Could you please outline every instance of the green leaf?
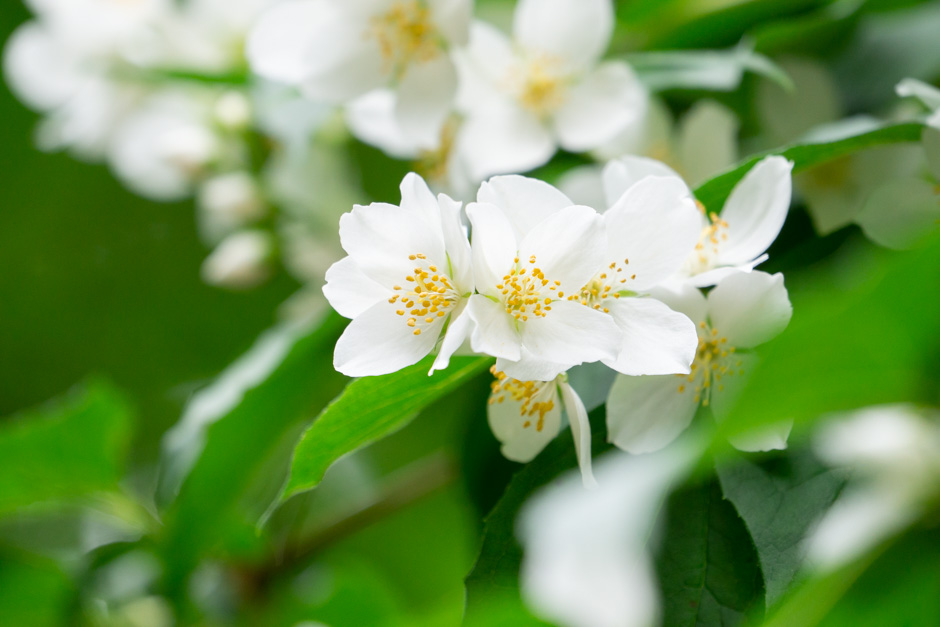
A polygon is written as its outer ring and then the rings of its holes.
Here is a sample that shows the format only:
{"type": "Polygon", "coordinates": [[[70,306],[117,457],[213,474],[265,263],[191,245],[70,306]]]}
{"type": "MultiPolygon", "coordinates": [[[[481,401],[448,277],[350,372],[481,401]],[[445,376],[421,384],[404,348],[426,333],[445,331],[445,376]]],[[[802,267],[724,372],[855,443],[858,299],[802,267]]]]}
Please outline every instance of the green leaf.
{"type": "Polygon", "coordinates": [[[393,433],[408,424],[418,412],[490,366],[493,360],[486,357],[454,357],[447,369],[426,375],[434,359],[430,357],[417,364],[386,376],[362,378],[350,383],[342,394],[321,413],[305,433],[295,449],[289,480],[283,498],[317,487],[328,468],[341,457],[393,433]]]}
{"type": "MultiPolygon", "coordinates": [[[[165,514],[166,530],[163,547],[167,565],[167,581],[180,588],[185,582],[183,575],[196,564],[201,555],[215,546],[226,531],[224,523],[233,518],[238,502],[256,482],[258,474],[285,436],[317,412],[340,390],[345,379],[333,369],[330,355],[344,321],[332,313],[315,329],[300,337],[265,380],[242,392],[241,400],[232,406],[207,429],[204,449],[182,484],[177,499],[165,514]]],[[[173,589],[175,595],[182,589],[173,589]]]]}
{"type": "Polygon", "coordinates": [[[747,612],[760,602],[762,581],[756,554],[743,523],[731,504],[723,498],[716,481],[688,488],[675,492],[668,501],[664,541],[657,559],[657,568],[662,586],[664,619],[662,624],[688,626],[721,626],[741,624],[747,612]]]}
{"type": "Polygon", "coordinates": [[[876,129],[832,141],[811,143],[799,143],[752,156],[734,168],[707,181],[698,187],[695,191],[696,198],[708,208],[716,210],[722,206],[733,188],[759,160],[769,155],[781,155],[794,162],[794,173],[800,172],[813,166],[831,161],[839,157],[877,146],[890,144],[920,141],[924,125],[919,123],[909,122],[908,123],[888,124],[876,129]]]}
{"type": "Polygon", "coordinates": [[[66,618],[73,592],[73,587],[64,573],[52,562],[33,557],[28,559],[18,556],[0,555],[0,624],[21,627],[39,627],[68,624],[66,618]]]}
{"type": "MultiPolygon", "coordinates": [[[[512,616],[511,625],[542,624],[530,616],[521,603],[518,578],[523,553],[514,533],[516,518],[525,501],[535,492],[566,471],[578,467],[571,432],[566,429],[535,458],[514,475],[502,498],[484,520],[483,540],[477,561],[466,579],[467,593],[467,605],[466,620],[468,625],[498,625],[499,621],[492,621],[489,615],[493,611],[499,616],[512,616]]],[[[611,447],[606,441],[605,407],[601,407],[590,413],[592,429],[592,455],[596,456],[611,447]]]]}
{"type": "Polygon", "coordinates": [[[0,515],[11,513],[31,504],[58,499],[73,499],[93,492],[116,488],[123,474],[124,460],[130,433],[130,412],[127,402],[119,392],[108,384],[98,381],[87,384],[72,395],[0,423],[0,508],[0,515]]]}
{"type": "Polygon", "coordinates": [[[765,582],[767,607],[775,604],[790,587],[802,563],[803,554],[802,545],[809,528],[831,504],[844,483],[841,477],[819,465],[808,453],[790,451],[785,458],[776,459],[763,465],[757,465],[740,456],[718,466],[718,475],[724,496],[731,501],[747,527],[756,548],[765,582]]]}

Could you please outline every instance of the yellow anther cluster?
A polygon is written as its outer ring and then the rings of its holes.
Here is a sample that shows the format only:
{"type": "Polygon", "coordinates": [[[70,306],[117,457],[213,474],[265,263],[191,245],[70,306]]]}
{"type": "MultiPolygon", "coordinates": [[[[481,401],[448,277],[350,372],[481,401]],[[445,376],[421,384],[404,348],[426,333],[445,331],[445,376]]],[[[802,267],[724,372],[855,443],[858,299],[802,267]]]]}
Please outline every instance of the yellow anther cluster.
{"type": "Polygon", "coordinates": [[[459,123],[453,117],[444,124],[441,132],[439,148],[421,151],[414,165],[414,170],[423,176],[427,181],[442,184],[446,184],[450,166],[450,158],[455,142],[459,123]]]}
{"type": "Polygon", "coordinates": [[[441,52],[441,43],[426,3],[420,0],[400,0],[391,5],[387,12],[372,19],[368,33],[377,40],[387,70],[399,78],[404,74],[410,64],[417,62],[425,62],[436,58],[441,52]]]}
{"type": "Polygon", "coordinates": [[[545,317],[552,308],[550,303],[563,296],[563,292],[557,292],[560,282],[548,280],[540,268],[536,267],[536,259],[534,255],[528,259],[528,265],[521,265],[518,257],[514,261],[514,267],[502,278],[502,282],[496,285],[497,289],[501,291],[502,299],[505,304],[505,311],[517,321],[526,322],[530,316],[545,317]]]}
{"type": "Polygon", "coordinates": [[[624,259],[623,265],[612,261],[607,268],[599,273],[587,284],[581,290],[578,294],[569,295],[568,300],[577,301],[584,305],[605,313],[609,313],[609,308],[605,306],[605,301],[609,298],[619,299],[623,290],[628,289],[628,281],[636,279],[636,274],[627,275],[625,268],[629,263],[629,259],[624,259]]]}
{"type": "Polygon", "coordinates": [[[724,390],[722,381],[723,377],[728,377],[743,373],[740,369],[742,361],[731,356],[735,353],[735,347],[728,346],[726,337],[721,337],[716,329],[711,328],[704,322],[700,322],[699,343],[695,359],[691,366],[691,371],[689,375],[679,375],[685,382],[678,386],[678,393],[684,393],[686,389],[686,382],[694,385],[695,402],[707,407],[710,403],[712,390],[716,388],[720,391],[724,390]]]}
{"type": "Polygon", "coordinates": [[[541,117],[548,115],[563,104],[564,98],[564,82],[558,74],[557,69],[559,62],[551,58],[539,56],[529,61],[523,69],[521,78],[513,82],[519,85],[518,99],[523,108],[541,117]]]}
{"type": "Polygon", "coordinates": [[[396,304],[404,308],[395,310],[397,315],[404,317],[408,314],[406,325],[414,329],[413,334],[417,336],[422,333],[422,328],[433,323],[438,319],[445,317],[458,300],[458,295],[448,276],[428,261],[426,255],[419,253],[409,255],[409,260],[418,262],[411,275],[405,276],[405,287],[397,285],[392,288],[397,293],[388,299],[389,304],[396,304]]]}
{"type": "MultiPolygon", "coordinates": [[[[698,242],[695,248],[699,263],[705,266],[709,263],[709,255],[714,255],[718,253],[718,246],[720,242],[727,239],[727,233],[728,223],[722,219],[716,213],[712,212],[708,215],[710,223],[703,229],[698,242]]],[[[700,210],[704,213],[705,211],[704,207],[699,203],[700,210]]]]}
{"type": "Polygon", "coordinates": [[[554,397],[550,394],[548,400],[538,400],[539,396],[551,389],[553,382],[520,381],[509,377],[503,372],[498,371],[494,365],[490,370],[496,380],[491,383],[492,394],[489,400],[489,404],[499,404],[505,402],[507,397],[520,404],[520,416],[527,419],[523,425],[524,429],[532,426],[531,418],[537,417],[535,425],[536,431],[541,432],[544,426],[545,415],[554,408],[554,397]]]}

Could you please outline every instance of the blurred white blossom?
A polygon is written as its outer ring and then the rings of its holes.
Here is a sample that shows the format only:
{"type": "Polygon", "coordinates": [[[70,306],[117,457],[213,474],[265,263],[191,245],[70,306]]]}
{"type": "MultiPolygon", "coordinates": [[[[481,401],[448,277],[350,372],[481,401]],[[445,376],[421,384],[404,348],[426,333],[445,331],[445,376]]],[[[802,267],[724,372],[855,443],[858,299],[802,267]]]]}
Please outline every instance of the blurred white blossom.
{"type": "Polygon", "coordinates": [[[246,289],[254,287],[268,279],[271,272],[271,258],[274,252],[274,241],[269,233],[261,231],[239,231],[223,240],[205,260],[202,266],[202,277],[208,284],[235,289],[246,289]]]}

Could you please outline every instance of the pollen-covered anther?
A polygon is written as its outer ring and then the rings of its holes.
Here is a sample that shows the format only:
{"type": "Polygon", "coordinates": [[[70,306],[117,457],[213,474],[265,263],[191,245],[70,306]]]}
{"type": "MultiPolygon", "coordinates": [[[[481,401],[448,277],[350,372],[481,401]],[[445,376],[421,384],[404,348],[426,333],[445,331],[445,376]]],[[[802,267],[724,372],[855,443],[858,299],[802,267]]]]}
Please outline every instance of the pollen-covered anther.
{"type": "MultiPolygon", "coordinates": [[[[422,328],[435,323],[446,316],[459,300],[459,296],[449,277],[439,272],[437,266],[429,262],[423,253],[409,254],[409,260],[418,262],[410,275],[404,278],[409,289],[405,290],[396,285],[393,289],[403,292],[392,296],[388,302],[392,304],[398,302],[405,307],[410,316],[406,321],[407,326],[415,329],[414,335],[420,335],[422,328]]],[[[399,309],[394,312],[400,316],[405,316],[406,309],[399,309]]]]}
{"type": "MultiPolygon", "coordinates": [[[[508,398],[520,405],[520,418],[537,418],[535,423],[536,431],[541,432],[544,426],[544,420],[547,413],[554,409],[554,400],[551,390],[552,382],[520,381],[507,376],[504,372],[498,371],[495,366],[491,366],[490,371],[496,379],[491,383],[492,394],[489,400],[489,404],[501,404],[508,398]]],[[[525,420],[522,428],[529,428],[533,423],[529,420],[525,420]]]]}
{"type": "Polygon", "coordinates": [[[399,78],[404,75],[409,65],[416,62],[426,62],[434,59],[442,53],[440,38],[426,3],[420,0],[399,0],[391,4],[386,12],[372,19],[365,36],[376,39],[385,66],[384,70],[399,78]]]}
{"type": "Polygon", "coordinates": [[[554,301],[550,286],[546,294],[542,291],[550,282],[539,267],[535,266],[536,259],[533,254],[529,259],[530,268],[520,267],[518,257],[509,273],[502,277],[502,282],[496,286],[500,291],[505,307],[505,311],[517,321],[526,322],[530,316],[545,317],[547,312],[551,310],[550,304],[554,301]]]}
{"type": "MultiPolygon", "coordinates": [[[[577,301],[584,305],[605,313],[609,313],[609,309],[604,305],[604,301],[610,298],[617,299],[621,297],[622,284],[626,282],[627,278],[619,278],[617,274],[623,272],[623,268],[618,262],[611,262],[604,271],[600,272],[584,286],[578,294],[568,296],[568,300],[577,301]]],[[[629,259],[624,259],[624,265],[629,263],[629,259]]],[[[630,279],[635,279],[635,273],[630,279]]]]}
{"type": "MultiPolygon", "coordinates": [[[[689,383],[694,384],[695,402],[706,406],[710,406],[712,390],[717,387],[719,391],[724,390],[721,378],[743,373],[739,368],[742,362],[738,359],[736,364],[729,363],[728,357],[735,352],[734,347],[727,346],[727,338],[721,336],[717,329],[710,328],[706,322],[701,322],[699,326],[701,330],[695,359],[691,365],[691,371],[689,375],[677,375],[689,383]]],[[[685,384],[680,384],[677,392],[682,393],[685,389],[685,384]]]]}

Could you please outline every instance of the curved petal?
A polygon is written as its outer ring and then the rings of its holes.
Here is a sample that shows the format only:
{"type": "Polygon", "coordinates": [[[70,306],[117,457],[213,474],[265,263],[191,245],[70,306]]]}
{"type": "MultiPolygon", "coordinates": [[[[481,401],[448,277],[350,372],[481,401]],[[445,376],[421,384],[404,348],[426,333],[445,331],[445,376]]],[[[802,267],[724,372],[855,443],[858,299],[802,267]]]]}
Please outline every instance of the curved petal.
{"type": "Polygon", "coordinates": [[[716,285],[729,276],[736,274],[751,272],[754,268],[767,260],[769,255],[763,254],[749,262],[732,266],[725,266],[716,268],[686,277],[685,281],[690,285],[695,287],[704,288],[716,285]]]}
{"type": "Polygon", "coordinates": [[[333,264],[326,272],[326,282],[322,289],[325,296],[335,310],[341,315],[347,318],[354,318],[380,301],[386,300],[393,295],[393,291],[373,280],[360,269],[352,258],[347,256],[333,264]]]}
{"type": "Polygon", "coordinates": [[[522,324],[520,329],[523,345],[534,357],[555,363],[573,366],[583,363],[615,358],[621,341],[621,332],[610,316],[572,301],[558,301],[551,304],[552,308],[545,317],[531,317],[529,321],[522,324]]]}
{"type": "Polygon", "coordinates": [[[497,295],[498,291],[495,286],[501,283],[503,278],[513,265],[518,248],[511,224],[503,212],[494,205],[482,203],[470,203],[467,207],[467,215],[472,227],[472,242],[471,249],[474,281],[477,289],[481,294],[497,295]]]}
{"type": "Polygon", "coordinates": [[[521,357],[521,341],[512,323],[512,319],[506,312],[503,305],[480,294],[475,294],[470,297],[468,305],[468,313],[474,324],[471,336],[471,346],[474,351],[517,362],[521,357]]]}
{"type": "Polygon", "coordinates": [[[275,5],[261,15],[248,37],[246,45],[246,56],[253,72],[268,79],[290,84],[298,84],[305,78],[309,70],[307,61],[309,48],[316,35],[311,29],[311,24],[316,24],[329,9],[325,0],[296,0],[275,5]]]}
{"type": "Polygon", "coordinates": [[[513,227],[517,240],[521,241],[530,230],[550,215],[574,204],[567,196],[553,186],[541,180],[517,175],[494,176],[481,185],[477,194],[477,200],[482,203],[487,203],[497,206],[503,211],[513,227]]]}
{"type": "MultiPolygon", "coordinates": [[[[496,86],[509,74],[516,57],[511,42],[508,37],[495,27],[485,22],[475,20],[470,27],[470,38],[468,48],[461,57],[472,73],[478,75],[477,80],[481,79],[496,86]]],[[[467,105],[472,107],[479,103],[468,101],[467,105]]]]}
{"type": "Polygon", "coordinates": [[[638,124],[643,120],[648,100],[648,94],[627,64],[620,62],[609,62],[602,65],[568,90],[563,103],[554,113],[553,120],[555,131],[563,148],[572,152],[583,152],[597,148],[613,139],[630,126],[638,124]]]}
{"type": "Polygon", "coordinates": [[[613,32],[614,22],[613,6],[610,0],[520,0],[516,6],[513,26],[514,38],[523,48],[555,57],[575,68],[586,68],[595,63],[606,50],[613,32]]]}
{"type": "Polygon", "coordinates": [[[707,299],[699,289],[687,283],[671,283],[657,288],[649,292],[651,296],[663,303],[672,310],[683,314],[687,317],[696,325],[707,321],[708,313],[707,299]]]}
{"type": "Polygon", "coordinates": [[[388,89],[379,89],[370,92],[356,99],[345,108],[345,119],[350,132],[358,139],[380,149],[391,156],[403,160],[417,160],[420,150],[414,141],[404,133],[395,117],[396,97],[395,93],[388,89]]]}
{"type": "Polygon", "coordinates": [[[613,206],[628,189],[645,177],[650,176],[674,178],[685,186],[689,197],[693,195],[680,175],[664,163],[651,158],[638,156],[624,156],[608,163],[605,167],[603,173],[603,184],[608,207],[613,206]]]}
{"type": "Polygon", "coordinates": [[[403,179],[399,187],[401,198],[400,207],[405,211],[422,216],[429,227],[434,232],[442,232],[442,221],[441,210],[437,199],[421,176],[413,172],[409,172],[403,179]]]}
{"type": "Polygon", "coordinates": [[[411,138],[419,148],[434,149],[440,145],[443,125],[450,112],[457,90],[457,75],[455,66],[449,56],[442,54],[435,58],[420,64],[416,63],[411,64],[398,84],[395,117],[405,136],[411,138]]]}
{"type": "Polygon", "coordinates": [[[451,277],[461,295],[468,294],[474,291],[472,259],[472,252],[466,230],[461,220],[461,213],[462,203],[454,200],[444,194],[439,194],[437,200],[440,211],[441,226],[448,259],[451,277]]]}
{"type": "Polygon", "coordinates": [[[598,487],[592,471],[591,442],[591,427],[586,409],[580,398],[571,386],[566,383],[560,383],[559,388],[572,433],[579,466],[581,471],[583,483],[588,490],[598,487]]]}
{"type": "Polygon", "coordinates": [[[534,356],[524,345],[521,350],[521,355],[518,360],[512,361],[501,358],[497,359],[496,366],[497,370],[503,372],[509,376],[522,381],[552,381],[567,370],[571,365],[551,362],[534,356]]]}
{"type": "Polygon", "coordinates": [[[449,326],[446,331],[438,354],[429,372],[429,376],[435,371],[447,368],[450,359],[465,341],[470,333],[473,321],[469,313],[466,299],[451,313],[449,326]]]}
{"type": "Polygon", "coordinates": [[[768,341],[783,331],[788,324],[792,315],[792,309],[784,283],[783,275],[779,273],[772,275],[757,271],[747,273],[738,273],[725,278],[707,296],[711,327],[720,335],[727,338],[729,344],[737,348],[751,348],[768,341]]]}
{"type": "Polygon", "coordinates": [[[659,301],[649,298],[620,298],[609,303],[610,314],[623,334],[620,351],[616,358],[603,363],[626,375],[647,375],[688,374],[698,346],[698,338],[695,324],[684,314],[675,312],[659,301]]]}
{"type": "Polygon", "coordinates": [[[552,407],[542,417],[540,425],[538,411],[533,415],[529,412],[523,412],[522,404],[509,394],[491,396],[487,410],[488,423],[495,436],[502,444],[501,451],[505,457],[511,460],[524,463],[533,460],[557,435],[561,426],[562,409],[555,391],[555,382],[548,382],[541,385],[535,402],[552,402],[552,407]]]}
{"type": "Polygon", "coordinates": [[[514,172],[525,172],[546,163],[554,154],[556,147],[550,131],[535,116],[508,101],[498,100],[494,105],[472,113],[464,122],[457,138],[457,150],[474,179],[483,180],[492,175],[514,172]]]}
{"type": "Polygon", "coordinates": [[[677,375],[643,376],[636,377],[621,375],[616,378],[607,401],[608,440],[619,448],[633,454],[639,454],[657,451],[665,447],[679,436],[689,425],[695,415],[698,404],[695,399],[695,393],[685,376],[677,375]]]}
{"type": "Polygon", "coordinates": [[[52,109],[63,104],[82,87],[82,79],[78,66],[67,50],[58,43],[53,32],[36,22],[28,22],[17,28],[5,45],[3,59],[4,73],[9,85],[17,95],[31,106],[43,110],[52,109]]]}
{"type": "Polygon", "coordinates": [[[427,0],[431,9],[432,19],[438,30],[449,44],[453,46],[464,46],[468,44],[469,32],[473,10],[473,0],[427,0]]]}
{"type": "Polygon", "coordinates": [[[334,353],[334,366],[336,370],[350,377],[375,376],[391,373],[416,363],[430,353],[437,341],[443,322],[434,322],[419,335],[414,335],[415,330],[407,325],[402,317],[396,315],[394,306],[382,300],[352,320],[337,342],[334,353]]]}
{"type": "Polygon", "coordinates": [[[771,156],[759,161],[733,189],[721,213],[721,218],[728,223],[727,238],[719,248],[719,265],[732,265],[748,262],[766,251],[777,236],[786,218],[791,198],[791,174],[793,163],[780,156],[771,156]]]}
{"type": "Polygon", "coordinates": [[[695,186],[733,165],[738,161],[737,136],[739,125],[738,119],[730,109],[713,101],[706,100],[697,102],[682,118],[679,125],[677,147],[678,159],[689,185],[695,186]]]}
{"type": "Polygon", "coordinates": [[[701,232],[702,216],[688,196],[685,184],[673,177],[646,177],[628,189],[603,216],[607,229],[608,249],[605,261],[614,262],[623,267],[623,273],[628,280],[623,287],[636,292],[645,292],[675,274],[694,251],[701,232]]]}
{"type": "Polygon", "coordinates": [[[573,168],[564,173],[557,181],[558,188],[576,204],[589,206],[603,213],[609,205],[603,193],[602,166],[592,164],[573,168]]]}
{"type": "Polygon", "coordinates": [[[559,282],[558,289],[569,294],[577,293],[595,274],[603,264],[606,244],[606,234],[602,217],[589,207],[573,206],[556,212],[535,226],[519,244],[519,257],[522,264],[529,263],[543,272],[547,280],[559,282]]]}
{"type": "Polygon", "coordinates": [[[902,97],[915,97],[928,107],[932,109],[940,109],[940,89],[917,79],[910,78],[906,78],[899,82],[895,89],[897,94],[902,97]]]}

